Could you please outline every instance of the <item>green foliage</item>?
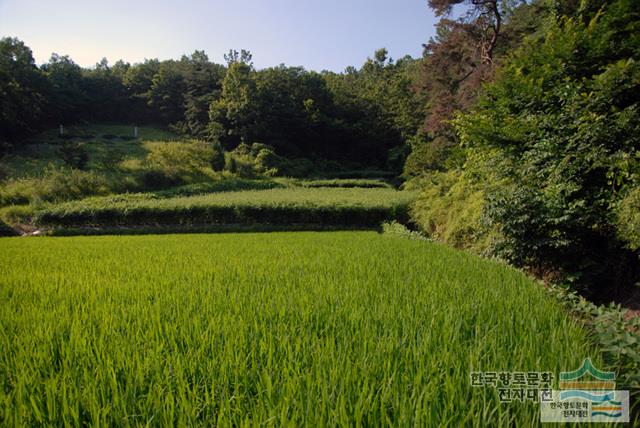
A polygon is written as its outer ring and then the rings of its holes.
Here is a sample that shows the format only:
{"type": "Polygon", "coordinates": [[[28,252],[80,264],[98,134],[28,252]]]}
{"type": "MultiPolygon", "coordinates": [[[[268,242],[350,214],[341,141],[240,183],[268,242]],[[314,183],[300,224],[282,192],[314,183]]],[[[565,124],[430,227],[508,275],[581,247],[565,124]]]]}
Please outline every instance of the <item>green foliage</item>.
{"type": "Polygon", "coordinates": [[[209,132],[210,138],[221,141],[227,147],[234,147],[242,141],[251,141],[254,135],[251,126],[254,114],[253,106],[255,102],[255,81],[251,78],[252,66],[242,61],[231,62],[222,82],[222,90],[220,99],[212,101],[209,108],[209,132]]]}
{"type": "Polygon", "coordinates": [[[161,225],[188,224],[198,225],[213,224],[262,224],[293,225],[297,224],[338,225],[352,227],[376,227],[384,221],[395,220],[406,222],[408,206],[415,196],[412,192],[399,192],[389,189],[291,188],[233,192],[226,192],[187,197],[159,198],[151,194],[118,195],[100,198],[91,198],[79,201],[44,207],[36,213],[35,223],[44,226],[101,226],[157,224],[161,225]]]}
{"type": "Polygon", "coordinates": [[[182,118],[182,110],[184,102],[184,97],[185,85],[183,76],[171,62],[167,62],[160,65],[158,73],[154,75],[147,97],[149,105],[156,111],[164,123],[174,123],[182,118]]]}
{"type": "Polygon", "coordinates": [[[640,316],[617,305],[599,306],[578,295],[575,291],[569,291],[560,287],[550,287],[549,291],[558,298],[561,303],[588,326],[591,337],[601,351],[608,366],[617,372],[618,389],[629,389],[631,393],[631,400],[637,402],[640,389],[640,316]]]}
{"type": "Polygon", "coordinates": [[[221,144],[217,141],[212,144],[212,152],[210,164],[212,169],[215,171],[222,171],[225,166],[225,153],[223,148],[221,144]]]}
{"type": "Polygon", "coordinates": [[[429,240],[426,236],[419,232],[410,230],[404,225],[395,221],[390,222],[386,222],[382,224],[382,232],[384,235],[396,237],[402,237],[407,239],[418,240],[429,240]]]}
{"type": "Polygon", "coordinates": [[[154,197],[166,197],[189,196],[211,193],[233,191],[256,190],[262,190],[285,187],[281,184],[268,179],[248,179],[232,176],[226,176],[218,180],[210,182],[204,182],[185,185],[172,188],[152,193],[154,197]]]}
{"type": "Polygon", "coordinates": [[[9,180],[0,187],[0,206],[29,203],[44,201],[61,201],[75,199],[85,196],[104,194],[108,192],[108,182],[104,176],[95,172],[83,171],[75,169],[56,168],[51,167],[40,177],[9,180]]]}
{"type": "Polygon", "coordinates": [[[410,152],[407,157],[402,172],[404,177],[408,178],[417,177],[423,174],[434,171],[442,171],[446,165],[446,161],[452,150],[451,142],[443,137],[437,137],[432,140],[427,140],[424,135],[419,135],[411,139],[410,144],[410,152]]]}
{"type": "Polygon", "coordinates": [[[0,237],[12,236],[16,236],[18,233],[12,228],[7,224],[4,221],[0,220],[0,237]]]}
{"type": "MultiPolygon", "coordinates": [[[[144,161],[145,173],[159,176],[164,176],[170,183],[189,183],[205,177],[211,166],[211,160],[216,154],[211,144],[199,141],[192,141],[190,142],[164,142],[155,144],[149,146],[149,152],[144,161]]],[[[160,188],[165,186],[151,186],[156,188],[160,188]]]]}
{"type": "Polygon", "coordinates": [[[485,252],[489,243],[486,231],[482,224],[482,217],[484,201],[484,193],[481,184],[473,181],[457,170],[453,170],[445,173],[433,173],[414,185],[422,190],[411,208],[412,221],[431,238],[438,240],[459,248],[467,248],[472,247],[480,252],[485,252]]]}
{"type": "Polygon", "coordinates": [[[640,249],[640,188],[636,188],[625,198],[620,203],[618,211],[617,225],[618,235],[621,240],[626,241],[632,250],[636,250],[640,249]]]}
{"type": "Polygon", "coordinates": [[[89,161],[89,155],[83,144],[79,143],[66,141],[62,145],[57,151],[58,156],[62,159],[65,165],[71,168],[85,170],[89,161]]]}
{"type": "Polygon", "coordinates": [[[496,390],[471,387],[469,380],[470,371],[567,371],[578,366],[586,355],[602,366],[584,332],[541,287],[513,268],[427,242],[382,236],[372,232],[291,233],[48,238],[3,238],[0,247],[0,325],[4,326],[0,339],[0,413],[3,425],[119,425],[124,424],[236,426],[246,425],[321,426],[437,426],[446,421],[452,426],[530,426],[538,424],[540,412],[538,403],[500,404],[496,390]]]}
{"type": "Polygon", "coordinates": [[[561,18],[547,22],[544,37],[529,39],[503,68],[495,83],[488,86],[476,109],[458,120],[457,125],[464,144],[480,151],[487,147],[497,150],[491,166],[504,183],[486,192],[485,216],[490,226],[498,228],[503,238],[496,247],[497,254],[520,266],[529,266],[539,270],[555,269],[570,279],[594,290],[600,285],[613,294],[638,279],[637,257],[625,249],[615,234],[617,201],[625,194],[626,187],[637,186],[637,177],[621,166],[621,159],[633,158],[640,148],[640,100],[634,95],[640,88],[640,44],[636,34],[639,18],[631,1],[611,1],[599,14],[572,19],[561,18]]]}
{"type": "MultiPolygon", "coordinates": [[[[407,57],[395,62],[387,58],[384,50],[379,51],[359,69],[340,74],[309,72],[300,67],[279,66],[255,71],[249,52],[228,55],[228,66],[212,63],[202,50],[176,60],[151,59],[139,64],[131,64],[119,61],[110,66],[105,58],[88,70],[78,66],[70,57],[53,54],[50,60],[39,69],[35,66],[30,49],[17,39],[4,39],[0,45],[0,75],[3,115],[1,119],[0,150],[13,150],[9,143],[17,143],[30,133],[61,124],[67,128],[83,121],[141,124],[156,123],[177,133],[204,140],[220,142],[226,150],[231,150],[241,143],[258,141],[270,146],[279,156],[357,162],[381,168],[385,166],[390,150],[402,147],[404,139],[414,134],[421,122],[422,102],[414,94],[414,85],[420,70],[420,62],[407,57]]],[[[399,172],[404,157],[401,150],[390,167],[399,172]]],[[[281,174],[278,168],[258,166],[262,173],[281,174]]],[[[111,140],[122,139],[123,134],[106,133],[102,139],[111,140]]],[[[300,169],[293,165],[287,165],[294,175],[301,175],[300,169]]],[[[261,158],[273,158],[273,154],[264,153],[261,158]]],[[[63,139],[74,139],[72,134],[64,134],[63,139]]],[[[275,159],[264,159],[264,163],[275,163],[275,159]]]]}
{"type": "Polygon", "coordinates": [[[392,186],[386,182],[374,179],[327,179],[325,180],[304,180],[299,183],[300,186],[314,188],[326,187],[349,188],[392,188],[392,186]]]}
{"type": "Polygon", "coordinates": [[[7,149],[7,144],[27,135],[35,130],[33,125],[43,118],[46,100],[41,94],[46,90],[46,81],[37,69],[31,50],[16,38],[0,38],[0,112],[0,154],[7,149]]]}

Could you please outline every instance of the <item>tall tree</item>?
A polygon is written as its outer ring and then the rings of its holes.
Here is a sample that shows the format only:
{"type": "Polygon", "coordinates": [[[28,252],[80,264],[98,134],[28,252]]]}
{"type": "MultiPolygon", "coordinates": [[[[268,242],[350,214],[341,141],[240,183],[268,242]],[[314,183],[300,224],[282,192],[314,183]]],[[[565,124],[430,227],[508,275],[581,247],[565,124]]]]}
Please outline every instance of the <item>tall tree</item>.
{"type": "Polygon", "coordinates": [[[172,124],[183,119],[184,111],[184,99],[185,85],[184,78],[180,71],[176,61],[166,61],[161,63],[158,71],[154,76],[148,94],[148,100],[149,104],[159,115],[162,121],[166,124],[172,124]]]}
{"type": "Polygon", "coordinates": [[[221,84],[225,71],[222,65],[214,64],[209,61],[208,57],[204,51],[196,51],[189,56],[183,56],[181,62],[185,83],[186,90],[184,95],[185,101],[185,105],[184,120],[182,130],[186,133],[201,138],[206,138],[209,118],[208,113],[209,107],[212,101],[220,96],[221,84]]]}
{"type": "Polygon", "coordinates": [[[82,68],[78,65],[67,55],[63,56],[53,53],[48,63],[44,64],[42,68],[50,83],[52,88],[51,101],[51,115],[57,122],[70,123],[75,122],[89,110],[89,100],[86,93],[83,78],[82,68]]]}
{"type": "Polygon", "coordinates": [[[0,43],[0,147],[5,144],[27,134],[30,130],[34,131],[38,128],[33,126],[43,119],[47,102],[46,97],[48,89],[46,80],[35,64],[31,50],[16,38],[1,38],[0,43]]]}
{"type": "Polygon", "coordinates": [[[243,142],[250,144],[254,133],[253,123],[254,119],[255,81],[252,75],[254,71],[251,61],[251,56],[248,52],[243,50],[241,56],[235,51],[230,51],[230,55],[224,55],[228,62],[228,68],[222,83],[221,98],[212,102],[209,108],[210,123],[209,128],[209,134],[212,139],[218,140],[228,148],[232,148],[243,142]]]}

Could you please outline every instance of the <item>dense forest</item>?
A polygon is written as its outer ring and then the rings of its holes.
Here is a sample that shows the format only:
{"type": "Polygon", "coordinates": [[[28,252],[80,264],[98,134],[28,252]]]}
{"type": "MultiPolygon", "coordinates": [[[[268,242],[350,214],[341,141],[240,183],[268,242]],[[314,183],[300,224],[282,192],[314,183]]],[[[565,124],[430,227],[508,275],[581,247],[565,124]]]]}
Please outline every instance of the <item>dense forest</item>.
{"type": "Polygon", "coordinates": [[[17,143],[29,133],[60,124],[70,125],[82,121],[160,125],[203,140],[219,142],[227,149],[233,149],[241,143],[252,144],[257,142],[271,146],[280,154],[287,156],[336,160],[385,167],[390,149],[397,148],[420,127],[420,105],[413,91],[414,76],[419,72],[419,61],[407,57],[397,61],[388,58],[386,50],[381,49],[359,69],[350,69],[341,74],[309,72],[300,67],[281,66],[259,70],[254,69],[251,53],[232,51],[225,55],[227,65],[213,64],[202,50],[175,61],[147,60],[143,63],[133,65],[119,61],[110,66],[105,58],[92,69],[83,69],[67,56],[53,54],[48,63],[36,68],[30,49],[17,39],[5,38],[0,45],[2,60],[3,121],[1,141],[17,143]]]}
{"type": "Polygon", "coordinates": [[[446,243],[500,258],[548,280],[566,283],[602,299],[628,298],[640,278],[640,64],[640,6],[637,0],[428,0],[439,19],[436,36],[425,44],[422,58],[391,59],[385,49],[378,50],[359,68],[351,67],[339,73],[284,66],[256,69],[250,51],[228,51],[225,64],[212,63],[202,50],[175,60],[150,59],[133,65],[119,60],[111,65],[105,59],[91,68],[81,68],[69,56],[53,54],[47,64],[36,65],[30,48],[14,37],[0,40],[0,149],[6,156],[18,150],[27,138],[43,129],[86,122],[160,126],[227,151],[262,150],[263,171],[278,163],[280,175],[305,175],[294,167],[305,163],[327,167],[384,170],[401,179],[405,188],[421,192],[411,211],[411,225],[446,243]]]}

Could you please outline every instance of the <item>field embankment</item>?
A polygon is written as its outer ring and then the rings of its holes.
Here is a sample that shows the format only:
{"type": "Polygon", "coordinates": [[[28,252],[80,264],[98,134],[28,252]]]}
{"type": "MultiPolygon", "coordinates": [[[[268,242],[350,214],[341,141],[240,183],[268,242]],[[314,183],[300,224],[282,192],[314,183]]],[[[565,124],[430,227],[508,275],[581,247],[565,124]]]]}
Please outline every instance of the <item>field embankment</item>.
{"type": "Polygon", "coordinates": [[[338,226],[360,228],[377,228],[382,222],[394,220],[406,221],[408,217],[408,207],[415,196],[412,192],[401,192],[387,188],[304,188],[300,187],[249,191],[212,193],[194,196],[161,198],[151,194],[134,194],[92,198],[48,206],[37,211],[34,221],[36,225],[49,228],[82,227],[157,226],[187,226],[252,225],[295,226],[306,225],[319,227],[326,226],[338,226]]]}

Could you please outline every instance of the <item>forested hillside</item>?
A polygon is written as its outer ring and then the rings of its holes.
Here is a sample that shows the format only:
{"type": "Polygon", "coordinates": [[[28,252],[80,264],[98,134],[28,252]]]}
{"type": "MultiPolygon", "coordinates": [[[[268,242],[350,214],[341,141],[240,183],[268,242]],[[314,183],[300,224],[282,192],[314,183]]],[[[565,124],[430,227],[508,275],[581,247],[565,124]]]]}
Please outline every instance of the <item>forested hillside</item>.
{"type": "MultiPolygon", "coordinates": [[[[106,59],[89,69],[80,68],[70,57],[53,54],[49,62],[37,68],[29,48],[16,38],[4,38],[0,43],[0,69],[2,97],[2,129],[0,137],[5,153],[26,137],[44,129],[62,124],[68,126],[86,121],[161,126],[198,139],[219,142],[229,151],[242,142],[249,145],[255,142],[271,146],[281,155],[311,159],[324,159],[355,163],[364,166],[387,167],[390,150],[399,148],[405,139],[414,134],[420,125],[422,104],[413,91],[413,83],[420,67],[419,61],[408,57],[395,61],[387,57],[387,50],[381,49],[359,69],[351,68],[340,74],[325,72],[320,73],[283,65],[267,69],[255,70],[249,51],[229,51],[226,65],[212,63],[202,50],[176,60],[150,60],[133,65],[119,61],[110,66],[106,59]]],[[[401,168],[400,159],[390,167],[401,168]]]]}

